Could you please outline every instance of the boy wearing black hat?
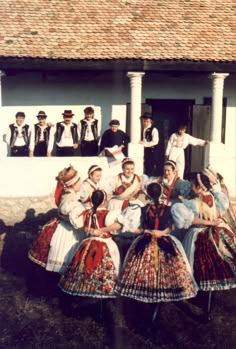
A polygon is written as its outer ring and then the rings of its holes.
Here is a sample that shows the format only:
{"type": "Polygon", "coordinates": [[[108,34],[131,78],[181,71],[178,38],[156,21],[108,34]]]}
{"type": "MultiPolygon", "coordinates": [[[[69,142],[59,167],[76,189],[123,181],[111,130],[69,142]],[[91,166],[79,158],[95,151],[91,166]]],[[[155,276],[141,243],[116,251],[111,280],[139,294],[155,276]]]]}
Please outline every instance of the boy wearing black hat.
{"type": "Polygon", "coordinates": [[[158,163],[157,154],[157,146],[159,142],[159,133],[157,129],[153,125],[152,115],[148,113],[145,113],[145,114],[141,116],[142,124],[142,138],[140,142],[139,140],[139,143],[144,145],[144,173],[149,176],[154,176],[158,175],[157,170],[158,163]]]}
{"type": "Polygon", "coordinates": [[[47,156],[50,157],[51,155],[52,150],[53,146],[53,133],[51,129],[52,127],[48,124],[46,122],[47,114],[43,111],[39,111],[37,116],[38,120],[38,123],[33,126],[31,131],[30,146],[30,151],[29,156],[32,157],[34,156],[39,157],[43,156],[43,157],[47,156]]]}
{"type": "Polygon", "coordinates": [[[101,140],[100,148],[100,152],[101,152],[105,149],[103,148],[108,148],[112,147],[116,145],[119,146],[123,146],[122,151],[125,156],[128,156],[128,151],[127,147],[130,140],[129,136],[123,131],[119,129],[120,124],[119,120],[114,119],[109,122],[110,129],[106,130],[103,134],[101,140]]]}
{"type": "Polygon", "coordinates": [[[77,125],[71,121],[74,114],[73,114],[71,110],[65,110],[62,114],[64,119],[62,122],[58,122],[56,125],[56,129],[55,136],[56,140],[57,150],[56,152],[57,156],[73,156],[75,155],[75,151],[78,147],[78,134],[77,125]]]}
{"type": "Polygon", "coordinates": [[[80,140],[80,147],[81,155],[84,156],[97,156],[98,152],[98,142],[100,134],[100,129],[99,125],[98,120],[94,118],[94,109],[91,107],[86,107],[84,110],[84,119],[80,120],[78,127],[78,132],[80,140]]]}
{"type": "Polygon", "coordinates": [[[24,123],[25,119],[25,113],[23,112],[17,112],[15,116],[16,120],[16,122],[12,124],[9,125],[6,135],[6,141],[9,146],[10,146],[11,150],[11,156],[18,157],[30,156],[29,155],[29,148],[30,134],[30,130],[29,125],[24,123]]]}

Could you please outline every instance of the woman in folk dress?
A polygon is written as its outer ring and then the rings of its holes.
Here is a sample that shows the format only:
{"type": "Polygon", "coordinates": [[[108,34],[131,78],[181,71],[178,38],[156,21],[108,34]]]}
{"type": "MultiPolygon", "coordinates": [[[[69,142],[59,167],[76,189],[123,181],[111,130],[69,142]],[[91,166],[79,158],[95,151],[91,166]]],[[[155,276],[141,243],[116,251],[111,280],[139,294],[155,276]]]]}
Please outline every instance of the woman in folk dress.
{"type": "Polygon", "coordinates": [[[110,225],[115,222],[118,211],[109,212],[105,207],[106,203],[106,193],[100,190],[96,190],[92,193],[91,200],[93,205],[91,209],[86,210],[84,217],[84,227],[91,236],[83,241],[77,250],[70,264],[60,280],[59,286],[63,292],[76,296],[86,296],[98,298],[114,298],[114,288],[119,270],[120,258],[118,247],[112,239],[112,231],[100,232],[99,230],[106,226],[110,225]]]}
{"type": "Polygon", "coordinates": [[[101,182],[102,172],[102,168],[97,165],[93,165],[89,168],[88,173],[88,178],[87,178],[82,182],[81,186],[80,195],[80,199],[82,203],[87,207],[85,208],[90,208],[92,207],[91,198],[92,193],[96,190],[104,188],[101,182]]]}
{"type": "Polygon", "coordinates": [[[159,198],[161,194],[161,186],[156,183],[150,183],[147,188],[147,192],[152,200],[150,204],[143,208],[142,218],[142,227],[140,230],[141,235],[136,238],[129,249],[124,263],[124,267],[115,289],[115,292],[119,295],[135,299],[142,302],[153,303],[175,301],[193,297],[197,294],[198,289],[192,275],[189,264],[181,243],[175,238],[169,234],[171,229],[172,219],[170,211],[170,207],[159,203],[159,198]]]}
{"type": "Polygon", "coordinates": [[[191,193],[192,199],[183,201],[183,203],[177,203],[173,205],[171,210],[175,224],[178,228],[183,228],[188,229],[183,240],[183,244],[197,283],[200,290],[205,291],[223,290],[236,287],[236,236],[222,216],[223,211],[227,210],[228,204],[228,200],[224,193],[220,192],[212,192],[209,179],[204,173],[197,173],[192,176],[191,182],[192,188],[191,193]]]}
{"type": "Polygon", "coordinates": [[[112,190],[113,194],[112,198],[108,201],[108,210],[114,210],[118,209],[122,211],[127,208],[130,202],[133,204],[138,203],[138,205],[141,201],[137,199],[142,192],[141,187],[141,180],[138,175],[134,173],[135,167],[134,161],[129,158],[124,158],[122,162],[122,173],[118,174],[115,178],[115,180],[112,184],[112,190]]]}
{"type": "Polygon", "coordinates": [[[35,263],[45,268],[46,270],[61,273],[63,272],[70,262],[79,244],[86,234],[78,229],[83,226],[83,212],[85,211],[85,207],[79,201],[80,177],[77,171],[71,166],[64,169],[57,175],[57,186],[55,192],[55,199],[59,212],[59,216],[51,220],[44,226],[36,239],[33,243],[28,253],[29,258],[35,263]]]}
{"type": "Polygon", "coordinates": [[[148,182],[147,180],[146,185],[153,182],[156,183],[160,184],[162,188],[162,192],[159,199],[160,202],[168,206],[171,206],[174,202],[178,201],[178,197],[183,189],[184,190],[186,189],[181,187],[186,186],[186,185],[185,181],[181,180],[176,169],[176,164],[174,161],[170,160],[166,160],[164,164],[163,176],[158,177],[154,179],[152,177],[148,182]]]}

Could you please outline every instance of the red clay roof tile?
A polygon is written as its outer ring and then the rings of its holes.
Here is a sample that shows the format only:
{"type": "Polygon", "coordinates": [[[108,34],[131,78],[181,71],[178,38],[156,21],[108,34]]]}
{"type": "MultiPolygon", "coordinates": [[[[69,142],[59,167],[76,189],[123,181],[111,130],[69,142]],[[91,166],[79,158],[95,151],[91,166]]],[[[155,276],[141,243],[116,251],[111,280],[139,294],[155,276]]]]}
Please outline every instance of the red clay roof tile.
{"type": "Polygon", "coordinates": [[[68,59],[137,59],[156,60],[165,59],[213,61],[236,61],[236,5],[235,0],[148,0],[142,1],[132,0],[5,0],[0,0],[0,57],[18,57],[68,59]]]}

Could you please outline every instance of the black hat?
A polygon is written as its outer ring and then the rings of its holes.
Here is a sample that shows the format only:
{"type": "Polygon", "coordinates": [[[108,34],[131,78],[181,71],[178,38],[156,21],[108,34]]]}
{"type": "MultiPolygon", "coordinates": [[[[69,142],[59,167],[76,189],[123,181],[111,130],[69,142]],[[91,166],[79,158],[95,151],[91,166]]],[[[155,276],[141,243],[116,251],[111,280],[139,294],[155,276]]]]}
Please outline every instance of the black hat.
{"type": "Polygon", "coordinates": [[[63,110],[65,111],[61,114],[65,117],[73,117],[74,115],[72,112],[72,110],[63,110]]]}
{"type": "Polygon", "coordinates": [[[35,117],[39,118],[46,119],[47,117],[46,113],[43,111],[39,111],[37,116],[35,117]]]}
{"type": "Polygon", "coordinates": [[[143,116],[142,114],[140,118],[143,119],[151,119],[152,121],[153,118],[151,114],[149,113],[144,113],[143,116]]]}
{"type": "Polygon", "coordinates": [[[115,119],[114,119],[110,121],[109,125],[111,126],[115,125],[113,126],[119,126],[120,124],[119,120],[115,119]]]}
{"type": "Polygon", "coordinates": [[[19,117],[24,117],[25,119],[25,113],[23,112],[19,112],[21,111],[17,112],[15,116],[16,118],[19,117]]]}

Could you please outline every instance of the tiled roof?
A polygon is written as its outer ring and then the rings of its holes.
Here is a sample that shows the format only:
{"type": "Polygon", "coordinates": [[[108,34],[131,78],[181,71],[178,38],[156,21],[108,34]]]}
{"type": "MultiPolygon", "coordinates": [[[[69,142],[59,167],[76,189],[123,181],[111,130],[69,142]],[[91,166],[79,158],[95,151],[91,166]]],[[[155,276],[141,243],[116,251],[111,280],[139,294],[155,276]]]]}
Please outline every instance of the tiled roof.
{"type": "Polygon", "coordinates": [[[60,59],[130,59],[163,60],[229,61],[236,61],[236,0],[96,0],[0,0],[0,57],[22,57],[60,59]]]}

